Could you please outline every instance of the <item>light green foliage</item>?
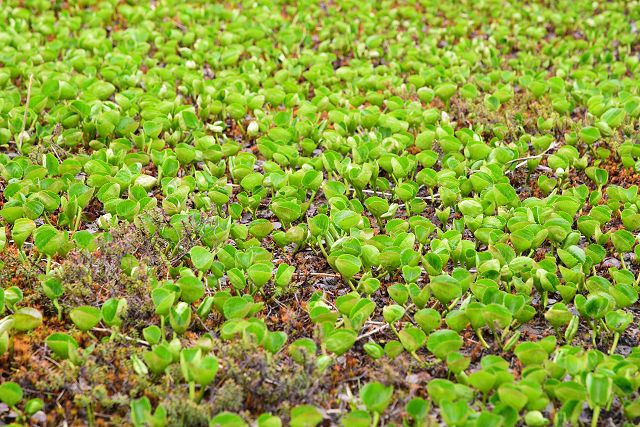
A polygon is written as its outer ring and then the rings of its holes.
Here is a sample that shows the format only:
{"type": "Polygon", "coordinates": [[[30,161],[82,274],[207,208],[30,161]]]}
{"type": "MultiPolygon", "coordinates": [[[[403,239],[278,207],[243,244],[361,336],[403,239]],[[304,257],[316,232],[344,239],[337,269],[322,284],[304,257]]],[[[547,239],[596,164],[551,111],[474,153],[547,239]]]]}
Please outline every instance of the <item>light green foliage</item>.
{"type": "Polygon", "coordinates": [[[95,416],[115,415],[114,423],[145,425],[275,426],[364,425],[540,426],[593,423],[639,421],[640,353],[634,346],[639,281],[640,65],[638,58],[640,8],[632,1],[519,2],[479,1],[200,2],[87,0],[63,2],[9,0],[0,4],[0,187],[0,399],[9,410],[0,420],[28,424],[41,409],[52,423],[95,424],[95,416]],[[94,380],[107,374],[113,386],[103,387],[94,380]]]}

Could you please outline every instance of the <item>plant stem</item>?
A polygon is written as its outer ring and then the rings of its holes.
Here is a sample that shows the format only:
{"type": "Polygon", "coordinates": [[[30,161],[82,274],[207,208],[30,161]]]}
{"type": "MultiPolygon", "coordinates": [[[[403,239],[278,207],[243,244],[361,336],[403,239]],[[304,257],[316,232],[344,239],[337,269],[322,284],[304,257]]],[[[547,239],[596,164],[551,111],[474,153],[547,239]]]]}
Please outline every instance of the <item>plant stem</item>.
{"type": "Polygon", "coordinates": [[[490,346],[488,345],[483,337],[482,331],[481,328],[480,328],[475,331],[477,336],[482,344],[487,348],[490,348],[490,346]]]}
{"type": "Polygon", "coordinates": [[[620,333],[616,332],[615,333],[613,342],[609,352],[610,355],[614,354],[615,351],[617,347],[620,336],[620,333]]]}
{"type": "Polygon", "coordinates": [[[358,293],[357,289],[356,288],[353,284],[351,280],[349,279],[346,280],[350,287],[354,292],[358,293]]]}
{"type": "Polygon", "coordinates": [[[27,119],[28,117],[29,105],[31,96],[31,92],[33,79],[33,73],[29,77],[29,81],[27,89],[27,95],[25,105],[25,109],[23,117],[22,130],[18,136],[17,141],[17,147],[20,154],[22,151],[23,135],[26,130],[27,119]]]}
{"type": "Polygon", "coordinates": [[[62,318],[62,310],[57,298],[52,300],[53,304],[57,311],[58,316],[58,320],[61,320],[62,318]]]}
{"type": "Polygon", "coordinates": [[[196,402],[200,402],[204,396],[205,390],[206,392],[206,387],[201,386],[196,397],[196,402]]]}
{"type": "Polygon", "coordinates": [[[414,350],[413,352],[410,352],[411,356],[421,365],[424,366],[428,366],[428,364],[421,359],[414,350]]]}
{"type": "Polygon", "coordinates": [[[78,229],[81,221],[82,215],[82,209],[79,205],[78,207],[72,233],[73,235],[78,229]]]}
{"type": "Polygon", "coordinates": [[[19,251],[19,257],[21,261],[23,264],[27,262],[27,257],[22,247],[20,247],[18,251],[19,251]]]}
{"type": "Polygon", "coordinates": [[[329,257],[320,239],[318,239],[318,245],[322,253],[326,260],[329,257]]]}
{"type": "Polygon", "coordinates": [[[591,423],[591,427],[597,427],[598,423],[598,420],[601,408],[598,406],[596,406],[593,410],[592,418],[591,423]]]}
{"type": "Polygon", "coordinates": [[[459,297],[457,298],[455,298],[447,308],[447,311],[449,311],[453,309],[460,299],[459,297]]]}
{"type": "Polygon", "coordinates": [[[377,427],[377,426],[379,422],[379,416],[378,412],[374,412],[373,414],[372,427],[377,427]]]}
{"type": "Polygon", "coordinates": [[[87,411],[88,425],[92,427],[95,425],[95,418],[91,402],[89,402],[87,406],[87,411]]]}
{"type": "Polygon", "coordinates": [[[191,381],[190,383],[189,381],[189,396],[192,401],[195,401],[195,382],[191,381]]]}

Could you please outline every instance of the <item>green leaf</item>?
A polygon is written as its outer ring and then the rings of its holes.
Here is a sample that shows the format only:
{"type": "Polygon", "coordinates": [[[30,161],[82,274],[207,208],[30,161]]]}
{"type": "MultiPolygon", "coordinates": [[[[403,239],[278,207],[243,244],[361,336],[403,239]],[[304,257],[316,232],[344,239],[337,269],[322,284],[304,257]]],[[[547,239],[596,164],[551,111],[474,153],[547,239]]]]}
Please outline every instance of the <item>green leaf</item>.
{"type": "Polygon", "coordinates": [[[180,278],[175,284],[181,289],[180,298],[189,304],[193,303],[197,301],[204,296],[205,292],[205,287],[203,282],[199,279],[195,277],[191,276],[186,276],[180,278]]]}
{"type": "Polygon", "coordinates": [[[42,324],[43,318],[42,313],[38,310],[34,308],[28,307],[24,307],[15,311],[12,317],[14,321],[13,328],[18,331],[22,332],[27,331],[34,329],[38,327],[42,324]]]}
{"type": "Polygon", "coordinates": [[[629,252],[631,251],[636,241],[636,238],[633,234],[626,230],[621,229],[614,232],[611,236],[611,241],[615,248],[618,253],[629,252]]]}
{"type": "Polygon", "coordinates": [[[353,278],[360,270],[362,266],[362,262],[359,258],[349,254],[342,254],[336,258],[335,263],[337,271],[341,274],[347,279],[353,278]]]}
{"type": "Polygon", "coordinates": [[[360,398],[366,407],[371,412],[376,412],[380,414],[384,412],[391,402],[393,395],[393,386],[385,386],[378,382],[371,382],[361,387],[359,394],[360,398]]]}
{"type": "Polygon", "coordinates": [[[248,424],[238,415],[234,413],[230,412],[221,412],[211,419],[209,423],[209,427],[248,427],[248,424]]]}
{"type": "Polygon", "coordinates": [[[367,411],[361,410],[356,410],[348,413],[341,418],[341,425],[344,427],[370,427],[372,422],[371,415],[367,411]]]}
{"type": "Polygon", "coordinates": [[[588,401],[590,407],[605,407],[612,398],[613,400],[613,381],[611,377],[604,374],[589,372],[586,377],[585,385],[586,385],[588,401]]]}
{"type": "Polygon", "coordinates": [[[251,280],[258,288],[262,288],[273,276],[273,265],[270,263],[257,263],[252,265],[247,268],[246,273],[251,280]]]}
{"type": "Polygon", "coordinates": [[[403,346],[407,351],[411,352],[415,352],[425,344],[427,338],[425,332],[421,329],[412,326],[408,326],[399,332],[399,338],[403,346]]]}
{"type": "Polygon", "coordinates": [[[56,254],[58,250],[62,247],[66,240],[63,234],[50,225],[44,225],[36,228],[34,235],[34,243],[37,249],[44,254],[50,257],[56,254]]]}
{"type": "Polygon", "coordinates": [[[462,425],[465,421],[469,414],[469,407],[466,401],[461,400],[454,402],[448,400],[442,401],[440,407],[442,416],[444,420],[447,425],[462,425]]]}
{"type": "Polygon", "coordinates": [[[73,351],[78,350],[78,344],[76,340],[71,336],[67,334],[63,333],[54,333],[49,335],[45,341],[47,345],[58,358],[63,359],[68,359],[73,351]]]}
{"type": "Polygon", "coordinates": [[[286,225],[290,224],[296,220],[299,219],[302,214],[302,209],[300,204],[293,201],[279,200],[275,200],[271,205],[271,209],[275,215],[279,218],[282,223],[286,225]]]}
{"type": "Polygon", "coordinates": [[[180,116],[179,116],[181,128],[185,129],[190,130],[196,129],[200,127],[199,121],[196,115],[192,111],[186,110],[181,112],[180,116]]]}
{"type": "Polygon", "coordinates": [[[626,113],[624,109],[620,108],[611,108],[604,113],[600,118],[611,128],[615,128],[620,126],[626,117],[626,113]]]}
{"type": "Polygon", "coordinates": [[[334,353],[338,356],[342,355],[346,352],[352,347],[355,342],[357,337],[357,333],[353,330],[349,329],[337,329],[330,334],[323,340],[327,350],[334,353]]]}
{"type": "Polygon", "coordinates": [[[70,317],[74,324],[82,331],[87,331],[93,329],[100,322],[102,318],[101,311],[95,307],[87,306],[82,306],[73,309],[70,313],[70,317]]]}
{"type": "Polygon", "coordinates": [[[11,408],[15,407],[22,399],[23,395],[23,390],[16,382],[8,381],[0,384],[0,400],[11,408]]]}
{"type": "Polygon", "coordinates": [[[170,315],[170,323],[172,328],[176,333],[180,335],[184,333],[188,329],[191,322],[192,310],[190,306],[185,302],[179,302],[175,307],[171,308],[170,315]]]}
{"type": "Polygon", "coordinates": [[[35,221],[25,218],[19,218],[15,220],[12,230],[12,237],[16,245],[21,248],[26,240],[27,240],[36,227],[35,221]]]}
{"type": "Polygon", "coordinates": [[[226,319],[238,319],[246,317],[251,311],[253,307],[253,303],[239,296],[234,296],[227,299],[224,304],[223,308],[223,312],[226,319]]]}
{"type": "Polygon", "coordinates": [[[462,290],[458,281],[453,277],[446,275],[440,275],[432,278],[429,287],[433,295],[443,304],[447,304],[462,295],[462,290]]]}
{"type": "Polygon", "coordinates": [[[315,427],[323,421],[323,417],[319,410],[313,406],[309,405],[300,405],[295,407],[291,411],[291,427],[315,427]]]}
{"type": "Polygon", "coordinates": [[[445,360],[448,354],[457,351],[462,347],[463,342],[459,334],[452,330],[445,329],[441,329],[430,334],[427,341],[427,349],[435,355],[439,360],[445,360]]]}

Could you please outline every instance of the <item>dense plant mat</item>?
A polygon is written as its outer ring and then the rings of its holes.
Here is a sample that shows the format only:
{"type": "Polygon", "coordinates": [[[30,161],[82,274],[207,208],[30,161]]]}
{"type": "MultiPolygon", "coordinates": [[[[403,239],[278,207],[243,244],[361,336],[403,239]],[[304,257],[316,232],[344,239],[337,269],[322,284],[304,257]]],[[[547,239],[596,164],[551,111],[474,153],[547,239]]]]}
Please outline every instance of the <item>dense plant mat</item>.
{"type": "Polygon", "coordinates": [[[457,426],[636,425],[640,420],[639,282],[640,78],[639,2],[623,1],[321,1],[172,2],[8,0],[0,3],[0,302],[0,425],[141,426],[457,426]]]}

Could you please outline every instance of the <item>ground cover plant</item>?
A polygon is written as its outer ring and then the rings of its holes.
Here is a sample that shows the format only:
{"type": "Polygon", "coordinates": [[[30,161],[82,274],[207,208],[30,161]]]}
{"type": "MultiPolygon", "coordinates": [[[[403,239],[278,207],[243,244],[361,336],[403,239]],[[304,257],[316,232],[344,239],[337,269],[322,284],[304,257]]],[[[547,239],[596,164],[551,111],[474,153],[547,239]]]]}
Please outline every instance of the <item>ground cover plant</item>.
{"type": "Polygon", "coordinates": [[[640,3],[629,1],[320,1],[72,1],[10,0],[0,3],[0,195],[0,425],[181,426],[495,426],[636,425],[640,420],[639,276],[640,92],[640,3]]]}

